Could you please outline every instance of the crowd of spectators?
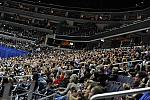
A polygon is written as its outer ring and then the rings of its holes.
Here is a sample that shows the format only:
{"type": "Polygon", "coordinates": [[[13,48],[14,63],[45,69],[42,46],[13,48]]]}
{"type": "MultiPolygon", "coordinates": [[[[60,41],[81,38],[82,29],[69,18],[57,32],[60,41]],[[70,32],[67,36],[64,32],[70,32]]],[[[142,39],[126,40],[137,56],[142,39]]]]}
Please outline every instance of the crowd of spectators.
{"type": "MultiPolygon", "coordinates": [[[[0,76],[14,76],[33,75],[33,79],[35,82],[34,92],[39,93],[45,95],[50,95],[56,92],[55,99],[58,100],[88,100],[92,95],[108,92],[113,92],[121,90],[125,90],[138,88],[150,86],[149,82],[150,62],[150,48],[145,46],[139,46],[141,47],[125,48],[120,48],[105,50],[93,50],[89,51],[83,50],[78,51],[74,50],[67,51],[63,50],[56,50],[51,48],[45,47],[40,47],[34,50],[37,52],[31,54],[24,57],[9,58],[0,60],[0,64],[1,68],[0,69],[3,74],[0,76]],[[142,60],[136,62],[135,60],[142,60]],[[124,63],[122,64],[116,64],[118,63],[124,63]],[[119,78],[123,76],[125,78],[119,78]]],[[[139,100],[143,94],[136,94],[134,95],[129,95],[117,98],[114,100],[128,100],[129,98],[135,100],[139,100]]],[[[10,42],[3,42],[7,44],[11,44],[11,40],[10,42]]],[[[19,45],[20,47],[24,46],[19,45]]],[[[11,80],[6,79],[9,81],[11,80]]],[[[140,99],[143,100],[145,99],[140,99]]]]}
{"type": "MultiPolygon", "coordinates": [[[[89,100],[92,95],[99,94],[109,92],[113,92],[122,90],[126,90],[144,87],[149,87],[150,62],[150,48],[146,46],[135,47],[127,48],[120,48],[105,50],[74,50],[68,50],[70,51],[62,50],[57,50],[53,48],[46,47],[42,47],[33,43],[23,42],[7,39],[0,38],[0,43],[9,47],[11,47],[32,52],[31,54],[21,57],[10,58],[0,59],[0,77],[8,76],[12,78],[1,78],[2,88],[6,81],[9,82],[20,82],[20,80],[17,80],[13,77],[16,76],[33,75],[33,78],[31,80],[35,81],[34,93],[37,93],[43,95],[50,95],[55,93],[55,100],[89,100]]],[[[94,23],[85,23],[79,26],[75,25],[73,26],[69,26],[66,21],[62,22],[58,24],[46,19],[41,19],[33,18],[28,16],[24,16],[16,14],[4,13],[4,17],[1,19],[27,25],[55,30],[54,34],[55,33],[66,35],[82,35],[84,36],[95,35],[95,33],[101,32],[94,23]]],[[[39,7],[36,10],[36,7],[29,5],[25,5],[21,3],[18,3],[11,1],[4,3],[5,6],[18,9],[52,15],[57,16],[72,18],[77,18],[89,20],[94,20],[98,21],[111,20],[109,15],[85,15],[78,12],[71,12],[63,10],[51,8],[39,7]]],[[[0,29],[3,34],[10,35],[17,37],[25,38],[30,39],[43,40],[40,38],[47,34],[34,30],[26,30],[22,28],[9,25],[0,24],[0,29]]],[[[126,96],[115,98],[112,99],[116,100],[143,100],[143,94],[126,95],[126,96]]],[[[27,87],[19,84],[20,91],[23,92],[27,87]]],[[[105,27],[103,31],[117,26],[110,25],[105,27]]],[[[3,91],[3,88],[0,89],[0,95],[3,91]]],[[[19,94],[18,89],[15,93],[19,94]]],[[[121,15],[121,19],[125,17],[121,15]]],[[[117,27],[121,27],[120,23],[117,27]]],[[[119,20],[120,17],[114,20],[119,20]]],[[[135,19],[138,17],[134,15],[135,19]]],[[[138,18],[141,19],[142,17],[138,18]]]]}

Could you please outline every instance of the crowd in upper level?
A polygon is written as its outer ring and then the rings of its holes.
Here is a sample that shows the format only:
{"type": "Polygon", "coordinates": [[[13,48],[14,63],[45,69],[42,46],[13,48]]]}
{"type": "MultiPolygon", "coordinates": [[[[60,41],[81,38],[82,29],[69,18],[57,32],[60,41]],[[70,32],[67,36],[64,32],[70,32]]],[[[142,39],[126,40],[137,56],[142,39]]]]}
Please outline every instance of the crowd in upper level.
{"type": "Polygon", "coordinates": [[[26,29],[19,27],[10,25],[2,24],[1,22],[0,27],[1,34],[11,36],[18,38],[21,38],[30,40],[35,41],[39,41],[40,43],[41,39],[43,42],[45,40],[42,40],[45,36],[46,38],[46,36],[48,33],[41,32],[36,30],[30,29],[26,29]]]}
{"type": "Polygon", "coordinates": [[[52,30],[54,34],[68,35],[81,36],[89,36],[97,34],[97,33],[105,31],[111,29],[115,27],[120,27],[122,24],[121,23],[117,24],[110,24],[109,26],[109,24],[103,27],[102,29],[98,28],[98,26],[94,23],[89,22],[85,23],[76,23],[75,21],[73,25],[70,25],[66,22],[68,21],[56,22],[46,19],[38,19],[27,16],[20,15],[16,14],[4,13],[4,17],[1,17],[1,19],[8,21],[14,22],[17,23],[31,26],[36,27],[47,29],[48,29],[52,30]]]}
{"type": "MultiPolygon", "coordinates": [[[[62,21],[55,21],[50,19],[38,18],[25,15],[18,14],[14,13],[4,12],[0,12],[1,13],[1,17],[0,19],[26,25],[32,26],[45,29],[49,29],[53,31],[54,34],[68,35],[77,36],[91,36],[96,34],[102,32],[113,29],[113,28],[117,28],[121,26],[124,26],[124,23],[115,23],[113,24],[107,23],[109,24],[102,26],[100,23],[101,29],[98,24],[93,22],[88,22],[82,23],[84,22],[79,23],[75,21],[71,22],[71,23],[66,20],[62,21]]],[[[40,14],[45,14],[49,15],[60,16],[66,18],[84,19],[90,21],[129,21],[142,20],[148,17],[144,11],[142,12],[139,11],[131,13],[125,13],[125,12],[117,14],[117,12],[115,13],[99,13],[93,12],[95,13],[88,12],[84,12],[69,10],[61,9],[53,7],[48,7],[38,6],[33,4],[33,5],[30,4],[13,1],[5,1],[1,3],[1,5],[6,7],[18,9],[26,11],[34,12],[40,14]]],[[[125,24],[129,24],[127,23],[125,23],[125,24]]]]}
{"type": "Polygon", "coordinates": [[[99,13],[81,12],[72,10],[68,10],[57,8],[56,8],[51,5],[51,7],[47,7],[39,6],[41,7],[33,6],[34,5],[19,2],[11,1],[7,1],[4,5],[8,7],[19,9],[27,11],[37,12],[38,13],[51,15],[63,17],[72,18],[80,19],[100,21],[108,21],[113,20],[117,21],[118,19],[118,21],[125,20],[135,20],[142,19],[146,17],[146,14],[144,14],[141,12],[136,12],[130,13],[128,16],[128,13],[117,15],[110,13],[111,14],[107,13],[99,13]]]}

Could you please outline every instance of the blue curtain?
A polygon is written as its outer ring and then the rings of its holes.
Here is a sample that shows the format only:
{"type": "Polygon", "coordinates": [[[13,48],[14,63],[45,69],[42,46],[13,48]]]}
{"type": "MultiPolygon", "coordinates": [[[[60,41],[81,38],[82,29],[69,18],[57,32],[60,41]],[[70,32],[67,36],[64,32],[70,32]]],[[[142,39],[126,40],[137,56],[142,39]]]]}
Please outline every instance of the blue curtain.
{"type": "Polygon", "coordinates": [[[0,45],[0,56],[1,58],[5,58],[16,57],[26,55],[30,53],[30,52],[25,51],[21,50],[19,50],[12,48],[7,47],[4,45],[0,45]]]}

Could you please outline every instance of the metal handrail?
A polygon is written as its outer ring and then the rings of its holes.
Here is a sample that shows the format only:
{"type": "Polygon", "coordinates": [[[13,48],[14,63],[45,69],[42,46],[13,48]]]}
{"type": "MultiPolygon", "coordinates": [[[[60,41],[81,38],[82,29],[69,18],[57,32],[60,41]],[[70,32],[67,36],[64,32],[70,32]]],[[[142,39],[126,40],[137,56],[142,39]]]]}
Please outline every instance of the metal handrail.
{"type": "Polygon", "coordinates": [[[115,97],[122,96],[130,94],[130,95],[133,94],[137,93],[150,92],[150,87],[146,88],[134,89],[129,90],[121,91],[108,93],[98,94],[91,97],[90,100],[97,100],[105,98],[110,98],[115,97]]]}
{"type": "Polygon", "coordinates": [[[49,95],[45,97],[38,99],[41,100],[45,100],[51,97],[53,97],[57,94],[55,93],[50,95],[49,95]]]}
{"type": "MultiPolygon", "coordinates": [[[[29,77],[33,77],[33,75],[24,75],[22,76],[14,76],[14,78],[20,78],[29,77]]],[[[11,76],[9,76],[0,76],[0,78],[7,78],[11,76]]]]}
{"type": "MultiPolygon", "coordinates": [[[[119,63],[111,64],[114,65],[127,64],[129,62],[142,62],[142,60],[133,60],[135,61],[131,61],[119,63]]],[[[107,66],[107,65],[106,64],[106,66],[107,66]]]]}

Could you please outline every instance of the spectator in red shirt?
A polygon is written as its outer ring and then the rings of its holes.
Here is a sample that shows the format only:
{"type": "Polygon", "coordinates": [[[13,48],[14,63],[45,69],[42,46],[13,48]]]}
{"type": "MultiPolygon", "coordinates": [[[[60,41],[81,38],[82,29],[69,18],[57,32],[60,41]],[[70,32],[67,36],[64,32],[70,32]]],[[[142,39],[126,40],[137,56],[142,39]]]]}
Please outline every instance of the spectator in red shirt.
{"type": "Polygon", "coordinates": [[[57,85],[60,85],[61,83],[64,79],[64,73],[62,72],[60,76],[56,76],[56,78],[53,83],[57,85]]]}

